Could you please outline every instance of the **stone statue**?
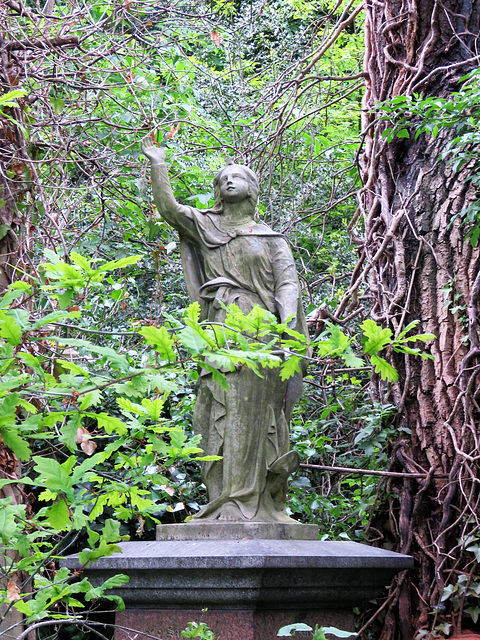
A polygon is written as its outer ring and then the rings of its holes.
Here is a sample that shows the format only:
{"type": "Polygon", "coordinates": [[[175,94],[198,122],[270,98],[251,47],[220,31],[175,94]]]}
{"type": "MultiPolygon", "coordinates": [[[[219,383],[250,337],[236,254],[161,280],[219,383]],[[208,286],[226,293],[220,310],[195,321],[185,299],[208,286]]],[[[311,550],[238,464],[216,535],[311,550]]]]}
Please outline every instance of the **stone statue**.
{"type": "MultiPolygon", "coordinates": [[[[164,150],[146,138],[142,142],[142,152],[150,159],[153,195],[159,214],[179,232],[182,262],[188,291],[192,301],[199,301],[202,311],[202,319],[220,322],[225,320],[225,307],[234,302],[247,315],[256,304],[268,310],[284,323],[291,316],[290,327],[307,335],[306,323],[301,305],[298,279],[292,255],[285,238],[265,225],[253,221],[259,190],[257,178],[248,167],[230,163],[214,177],[215,203],[213,209],[201,210],[179,204],[175,199],[169,182],[164,150]]],[[[285,506],[288,475],[298,467],[298,453],[289,450],[289,422],[294,404],[301,393],[302,380],[300,374],[286,382],[281,380],[277,369],[262,369],[263,380],[243,366],[239,371],[227,373],[228,391],[224,391],[205,370],[199,377],[193,423],[194,431],[202,435],[201,445],[207,454],[223,456],[220,461],[203,462],[202,477],[207,489],[208,504],[194,517],[200,520],[238,522],[295,522],[286,515],[285,506]]]]}

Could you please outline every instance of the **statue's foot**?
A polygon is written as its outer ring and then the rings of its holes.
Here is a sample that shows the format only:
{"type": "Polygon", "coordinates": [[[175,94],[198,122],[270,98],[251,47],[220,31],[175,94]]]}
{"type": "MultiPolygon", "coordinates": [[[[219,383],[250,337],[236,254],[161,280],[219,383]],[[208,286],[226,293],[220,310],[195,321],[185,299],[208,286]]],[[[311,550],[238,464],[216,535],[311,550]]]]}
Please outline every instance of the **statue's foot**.
{"type": "Polygon", "coordinates": [[[216,514],[215,519],[222,522],[240,522],[245,520],[245,519],[239,508],[234,503],[228,502],[221,506],[218,511],[218,514],[216,514]]]}

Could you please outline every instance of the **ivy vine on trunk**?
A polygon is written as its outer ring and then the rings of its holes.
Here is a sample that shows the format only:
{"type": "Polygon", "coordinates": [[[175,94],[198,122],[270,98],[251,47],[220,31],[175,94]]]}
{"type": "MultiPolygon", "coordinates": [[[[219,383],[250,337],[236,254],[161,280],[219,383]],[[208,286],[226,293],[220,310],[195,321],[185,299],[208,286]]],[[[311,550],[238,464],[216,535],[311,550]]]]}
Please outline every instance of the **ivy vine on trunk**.
{"type": "Polygon", "coordinates": [[[410,577],[400,574],[382,611],[382,640],[460,631],[462,622],[473,624],[479,613],[472,586],[478,585],[479,491],[478,479],[480,454],[479,439],[478,376],[480,372],[479,329],[477,318],[480,281],[480,251],[465,240],[465,229],[456,216],[477,197],[472,184],[466,179],[472,167],[467,163],[459,172],[440,158],[446,144],[456,133],[445,128],[435,137],[423,134],[416,138],[408,129],[393,139],[386,130],[392,125],[380,117],[376,105],[402,95],[438,96],[445,99],[459,89],[461,78],[478,65],[479,4],[471,0],[386,0],[382,2],[366,1],[366,46],[364,66],[367,76],[363,118],[364,146],[360,159],[362,184],[357,215],[365,223],[365,240],[361,247],[360,265],[347,297],[351,305],[361,281],[368,282],[373,319],[399,334],[407,323],[420,318],[419,330],[437,335],[430,348],[434,361],[391,352],[389,360],[400,373],[398,382],[387,387],[375,375],[372,384],[376,398],[396,403],[402,437],[394,446],[391,466],[396,471],[428,473],[426,479],[391,479],[384,512],[377,512],[375,526],[395,540],[396,550],[415,556],[417,569],[410,577]]]}

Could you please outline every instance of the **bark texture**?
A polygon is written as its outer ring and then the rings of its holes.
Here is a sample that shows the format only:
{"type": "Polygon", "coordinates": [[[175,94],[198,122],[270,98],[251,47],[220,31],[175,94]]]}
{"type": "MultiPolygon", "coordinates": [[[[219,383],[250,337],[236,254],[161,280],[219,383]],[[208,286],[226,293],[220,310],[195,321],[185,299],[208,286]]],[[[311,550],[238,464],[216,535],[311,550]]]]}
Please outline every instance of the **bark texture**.
{"type": "Polygon", "coordinates": [[[405,431],[393,450],[392,469],[427,473],[427,479],[391,483],[387,525],[399,551],[416,556],[417,568],[413,576],[400,576],[383,611],[382,640],[397,638],[409,640],[421,629],[432,630],[443,622],[452,623],[457,631],[472,618],[462,615],[469,604],[467,596],[455,612],[448,599],[441,601],[445,585],[455,585],[462,574],[474,582],[477,565],[474,554],[465,552],[465,536],[478,535],[479,487],[478,478],[480,450],[478,436],[479,413],[476,397],[480,367],[477,317],[480,282],[480,252],[464,240],[465,228],[453,217],[476,198],[474,190],[467,180],[468,168],[457,174],[438,158],[451,134],[447,129],[436,138],[396,139],[389,143],[381,134],[389,124],[378,120],[372,110],[377,102],[414,93],[446,97],[458,88],[459,79],[478,64],[479,3],[472,0],[367,0],[365,70],[368,74],[364,106],[365,145],[361,163],[363,189],[360,194],[360,208],[365,224],[365,241],[362,259],[372,303],[372,317],[398,335],[411,320],[419,319],[418,332],[435,333],[438,339],[427,348],[435,357],[434,361],[390,353],[390,360],[400,372],[399,383],[388,389],[375,379],[373,393],[380,399],[394,401],[398,407],[398,425],[405,431]]]}

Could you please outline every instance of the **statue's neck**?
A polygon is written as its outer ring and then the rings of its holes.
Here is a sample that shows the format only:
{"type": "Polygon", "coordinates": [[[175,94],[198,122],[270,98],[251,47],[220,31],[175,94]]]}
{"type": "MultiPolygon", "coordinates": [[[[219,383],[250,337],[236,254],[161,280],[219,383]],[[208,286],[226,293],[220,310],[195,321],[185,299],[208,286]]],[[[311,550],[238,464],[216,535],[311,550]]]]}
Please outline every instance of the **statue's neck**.
{"type": "Polygon", "coordinates": [[[243,202],[239,203],[223,203],[223,210],[222,219],[223,223],[229,226],[239,226],[253,221],[251,206],[249,202],[243,202]]]}

